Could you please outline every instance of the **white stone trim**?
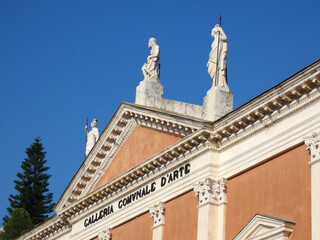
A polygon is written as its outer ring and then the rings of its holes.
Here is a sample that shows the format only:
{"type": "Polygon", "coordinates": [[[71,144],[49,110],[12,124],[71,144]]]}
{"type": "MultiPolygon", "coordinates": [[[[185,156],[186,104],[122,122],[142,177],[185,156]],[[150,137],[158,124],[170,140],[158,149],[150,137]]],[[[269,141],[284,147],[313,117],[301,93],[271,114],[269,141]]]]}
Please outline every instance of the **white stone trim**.
{"type": "Polygon", "coordinates": [[[155,129],[168,134],[184,137],[202,127],[203,123],[195,119],[189,119],[185,117],[160,112],[156,110],[138,106],[134,104],[122,103],[112,119],[104,130],[93,148],[85,160],[72,180],[54,210],[58,213],[64,208],[71,205],[91,190],[93,185],[109,164],[119,149],[119,147],[127,137],[126,133],[130,133],[130,128],[132,132],[132,124],[135,124],[150,128],[155,129]],[[126,126],[131,122],[130,126],[126,126]]]}
{"type": "Polygon", "coordinates": [[[286,81],[271,89],[252,101],[236,110],[232,114],[217,121],[215,125],[215,129],[211,135],[211,139],[218,142],[219,147],[222,149],[236,143],[262,129],[268,127],[276,122],[297,111],[304,108],[307,104],[315,100],[319,99],[320,74],[320,66],[311,66],[304,74],[300,73],[295,75],[286,81]],[[278,95],[280,91],[282,94],[278,95]]]}
{"type": "Polygon", "coordinates": [[[111,228],[107,228],[106,230],[101,231],[98,235],[99,240],[111,240],[112,238],[112,230],[111,228]]]}
{"type": "Polygon", "coordinates": [[[311,225],[312,239],[320,239],[320,228],[319,230],[320,222],[320,189],[319,185],[320,181],[320,163],[319,165],[320,159],[320,131],[315,131],[309,136],[305,137],[305,144],[310,152],[311,159],[309,163],[311,167],[311,225]]]}
{"type": "Polygon", "coordinates": [[[159,202],[150,207],[150,208],[149,212],[151,216],[149,217],[153,218],[153,228],[155,228],[164,225],[165,208],[165,204],[163,202],[159,202]]]}
{"type": "Polygon", "coordinates": [[[320,132],[314,131],[311,136],[309,136],[305,137],[305,144],[310,152],[311,158],[310,164],[312,165],[318,162],[319,162],[320,158],[320,132]]]}
{"type": "Polygon", "coordinates": [[[42,228],[34,228],[28,232],[16,239],[19,240],[29,239],[32,240],[37,240],[49,237],[49,235],[51,239],[55,239],[64,234],[71,231],[72,227],[67,220],[62,217],[55,215],[50,218],[41,224],[42,228]]]}
{"type": "Polygon", "coordinates": [[[206,178],[194,186],[194,190],[199,199],[198,212],[198,219],[197,240],[225,240],[225,225],[226,209],[227,197],[226,199],[227,191],[227,183],[226,179],[222,178],[218,180],[214,180],[210,178],[206,178]]]}
{"type": "Polygon", "coordinates": [[[152,226],[153,232],[153,240],[162,240],[163,229],[165,216],[165,205],[163,202],[159,202],[155,204],[150,208],[149,212],[151,216],[149,217],[153,218],[153,228],[152,226]]]}
{"type": "MultiPolygon", "coordinates": [[[[150,195],[138,201],[122,210],[117,211],[103,220],[91,225],[84,231],[83,223],[84,219],[98,211],[111,203],[116,202],[124,197],[140,188],[144,185],[154,181],[154,177],[149,175],[140,180],[136,183],[121,192],[103,200],[97,202],[84,211],[73,216],[70,220],[73,224],[74,229],[73,233],[69,236],[70,240],[85,240],[94,237],[98,231],[105,228],[106,225],[113,228],[124,222],[128,221],[133,218],[141,214],[148,212],[151,205],[158,201],[166,202],[174,198],[191,190],[193,185],[204,177],[209,174],[208,170],[210,167],[207,161],[208,161],[209,151],[205,151],[204,151],[203,155],[198,155],[196,159],[190,161],[192,171],[191,174],[175,182],[171,185],[169,185],[150,195]]],[[[157,174],[157,178],[164,176],[175,169],[179,169],[181,165],[186,165],[185,161],[181,159],[180,161],[174,162],[174,166],[168,166],[164,169],[165,171],[157,174]]],[[[191,155],[187,158],[190,159],[191,155]]]]}
{"type": "Polygon", "coordinates": [[[295,223],[290,221],[274,218],[268,216],[257,214],[250,221],[233,240],[262,240],[260,239],[267,240],[287,240],[292,232],[295,225],[295,223]]]}
{"type": "Polygon", "coordinates": [[[205,204],[210,203],[219,205],[227,202],[226,198],[227,190],[227,180],[223,178],[217,181],[210,178],[206,178],[205,180],[200,182],[196,185],[194,186],[194,190],[199,199],[199,207],[205,204]]]}

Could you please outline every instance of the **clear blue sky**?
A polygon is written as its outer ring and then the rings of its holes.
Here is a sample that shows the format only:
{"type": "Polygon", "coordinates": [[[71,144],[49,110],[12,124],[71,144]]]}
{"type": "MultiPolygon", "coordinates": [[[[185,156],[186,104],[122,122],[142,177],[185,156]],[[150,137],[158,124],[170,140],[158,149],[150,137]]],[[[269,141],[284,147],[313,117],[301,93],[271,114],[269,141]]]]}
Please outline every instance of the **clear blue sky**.
{"type": "Polygon", "coordinates": [[[234,93],[234,107],[236,108],[320,58],[320,2],[316,0],[292,1],[275,0],[261,1],[218,0],[179,1],[169,0],[155,1],[145,0],[135,1],[129,0],[109,1],[105,0],[85,1],[40,0],[24,1],[0,0],[0,102],[1,106],[0,171],[0,212],[1,222],[9,204],[8,199],[9,193],[14,193],[14,182],[21,163],[26,156],[25,149],[33,142],[35,137],[40,137],[43,141],[51,174],[50,187],[56,203],[84,158],[85,133],[84,128],[86,117],[98,119],[101,133],[121,102],[134,102],[136,87],[143,78],[141,68],[149,52],[146,44],[151,36],[156,37],[161,49],[161,81],[164,86],[164,98],[172,99],[202,105],[203,98],[211,86],[211,82],[206,66],[212,40],[211,31],[222,13],[222,26],[228,37],[229,42],[228,63],[228,77],[230,90],[234,93]]]}

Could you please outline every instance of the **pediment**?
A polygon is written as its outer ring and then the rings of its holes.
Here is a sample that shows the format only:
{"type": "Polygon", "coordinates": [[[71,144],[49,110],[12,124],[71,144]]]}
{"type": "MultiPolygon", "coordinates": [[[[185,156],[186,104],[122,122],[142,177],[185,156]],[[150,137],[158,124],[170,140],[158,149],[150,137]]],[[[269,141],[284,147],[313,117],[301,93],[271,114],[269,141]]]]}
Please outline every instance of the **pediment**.
{"type": "Polygon", "coordinates": [[[256,214],[251,220],[240,232],[233,240],[262,240],[260,239],[269,240],[287,240],[293,230],[295,223],[290,221],[285,220],[271,217],[264,215],[256,214]]]}
{"type": "Polygon", "coordinates": [[[122,103],[106,127],[103,131],[95,145],[84,161],[64,192],[57,205],[55,211],[58,213],[65,208],[76,202],[101,186],[161,151],[196,131],[203,128],[204,122],[200,120],[187,118],[183,116],[141,106],[134,104],[122,103]],[[139,154],[133,155],[134,151],[139,154]]]}

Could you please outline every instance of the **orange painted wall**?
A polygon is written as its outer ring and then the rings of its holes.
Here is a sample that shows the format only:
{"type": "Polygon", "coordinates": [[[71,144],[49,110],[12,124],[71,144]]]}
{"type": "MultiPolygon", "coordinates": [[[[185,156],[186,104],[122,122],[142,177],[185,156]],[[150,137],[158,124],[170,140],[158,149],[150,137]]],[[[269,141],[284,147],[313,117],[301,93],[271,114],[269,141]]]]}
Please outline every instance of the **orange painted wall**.
{"type": "Polygon", "coordinates": [[[106,172],[96,186],[94,190],[105,184],[111,180],[126,172],[140,163],[151,157],[161,151],[167,148],[173,144],[181,140],[181,138],[167,134],[154,130],[148,128],[137,126],[130,135],[108,168],[106,172]]]}
{"type": "Polygon", "coordinates": [[[234,178],[229,180],[228,185],[228,199],[226,221],[226,240],[232,240],[240,231],[252,218],[257,213],[263,214],[296,222],[293,232],[289,240],[311,240],[311,170],[308,164],[310,157],[304,145],[299,146],[286,152],[281,155],[234,178]]]}
{"type": "Polygon", "coordinates": [[[139,216],[134,219],[119,226],[113,229],[112,230],[112,240],[152,240],[152,230],[153,222],[151,218],[150,217],[150,213],[148,212],[144,214],[139,216]]]}
{"type": "Polygon", "coordinates": [[[190,191],[185,194],[178,197],[165,203],[165,222],[163,236],[163,240],[196,240],[197,238],[198,207],[197,209],[198,199],[195,195],[194,191],[190,191]]]}

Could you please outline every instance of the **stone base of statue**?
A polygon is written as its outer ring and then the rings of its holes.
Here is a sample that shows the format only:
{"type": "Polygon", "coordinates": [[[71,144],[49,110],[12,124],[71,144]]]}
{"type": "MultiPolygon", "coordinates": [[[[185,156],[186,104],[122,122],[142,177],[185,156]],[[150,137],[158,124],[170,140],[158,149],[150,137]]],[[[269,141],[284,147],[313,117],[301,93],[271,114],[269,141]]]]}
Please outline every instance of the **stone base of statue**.
{"type": "Polygon", "coordinates": [[[233,94],[228,91],[228,89],[219,87],[213,87],[206,93],[208,94],[204,97],[203,106],[203,118],[207,120],[214,121],[220,118],[233,110],[233,94]]]}
{"type": "Polygon", "coordinates": [[[158,78],[151,78],[149,79],[144,79],[144,80],[140,82],[136,89],[136,96],[135,103],[138,104],[148,106],[155,106],[157,102],[162,100],[163,94],[163,86],[158,78]]]}

